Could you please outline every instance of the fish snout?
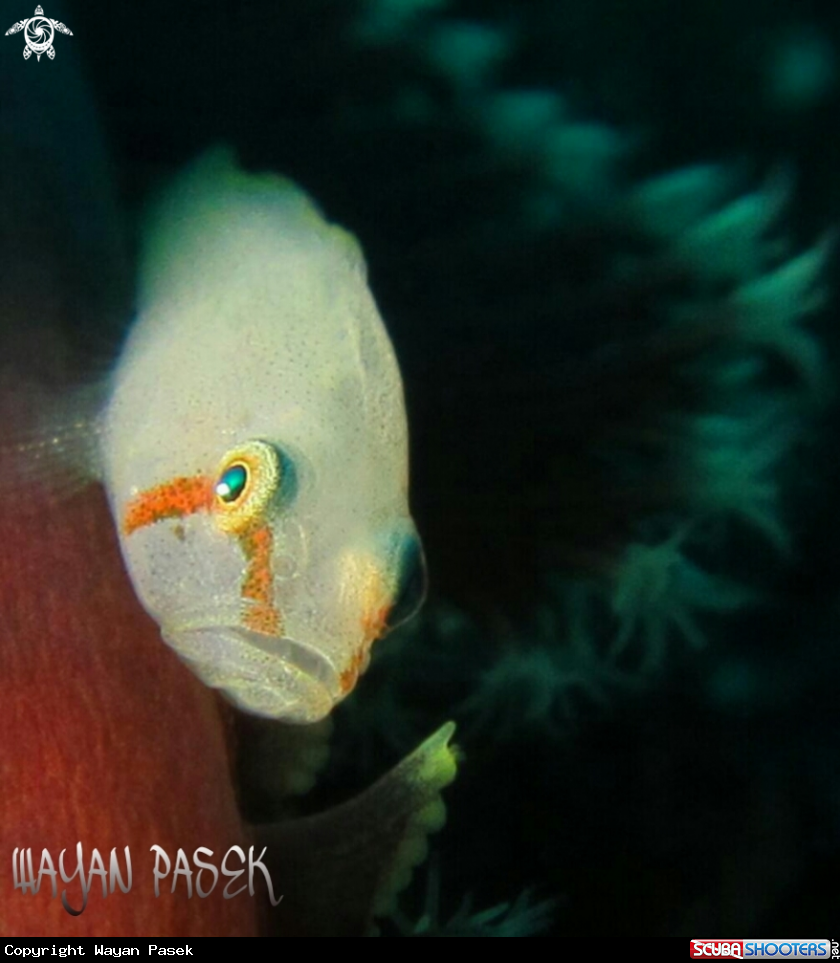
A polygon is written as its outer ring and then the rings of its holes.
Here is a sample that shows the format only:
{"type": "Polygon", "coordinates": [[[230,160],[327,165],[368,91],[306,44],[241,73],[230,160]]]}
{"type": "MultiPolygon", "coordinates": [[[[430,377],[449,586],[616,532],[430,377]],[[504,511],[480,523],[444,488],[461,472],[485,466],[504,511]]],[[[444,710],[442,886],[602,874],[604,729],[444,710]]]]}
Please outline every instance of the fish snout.
{"type": "Polygon", "coordinates": [[[326,717],[343,694],[340,677],[327,657],[317,649],[288,636],[270,636],[243,627],[214,625],[203,627],[192,627],[164,634],[165,640],[207,685],[222,690],[226,697],[244,711],[294,724],[311,724],[326,717]]]}

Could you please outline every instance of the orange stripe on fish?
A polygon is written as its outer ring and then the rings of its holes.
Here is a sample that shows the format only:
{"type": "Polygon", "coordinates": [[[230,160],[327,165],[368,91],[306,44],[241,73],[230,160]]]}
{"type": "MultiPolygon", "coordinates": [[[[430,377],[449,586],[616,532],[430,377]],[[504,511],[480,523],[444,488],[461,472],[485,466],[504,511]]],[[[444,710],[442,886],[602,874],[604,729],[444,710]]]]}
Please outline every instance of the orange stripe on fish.
{"type": "Polygon", "coordinates": [[[178,518],[191,515],[200,510],[209,510],[213,503],[213,485],[211,480],[202,475],[188,477],[179,477],[140,493],[129,502],[124,514],[122,528],[124,534],[129,535],[141,528],[169,518],[178,518]]]}
{"type": "MultiPolygon", "coordinates": [[[[271,557],[273,542],[272,532],[266,525],[247,528],[236,535],[248,563],[241,589],[241,598],[249,603],[244,609],[243,622],[248,628],[266,635],[279,635],[282,631],[282,618],[273,601],[273,583],[271,557]]],[[[214,486],[210,479],[200,476],[181,477],[142,492],[127,505],[123,520],[123,533],[129,535],[141,528],[166,519],[187,516],[203,510],[210,510],[214,504],[214,486]]]]}
{"type": "Polygon", "coordinates": [[[351,557],[348,561],[348,568],[351,573],[350,583],[362,604],[361,625],[363,636],[358,649],[351,657],[349,664],[340,675],[340,685],[342,693],[347,694],[354,688],[359,677],[366,669],[370,660],[370,649],[373,643],[384,634],[387,627],[387,618],[391,608],[392,593],[388,588],[381,569],[372,557],[360,555],[351,557]]]}
{"type": "Polygon", "coordinates": [[[360,651],[352,656],[350,664],[340,675],[340,689],[343,695],[349,694],[354,688],[363,669],[364,663],[364,654],[360,651]]]}
{"type": "Polygon", "coordinates": [[[245,625],[252,630],[263,634],[278,635],[283,631],[282,618],[274,603],[272,564],[273,534],[268,526],[263,525],[243,532],[239,535],[240,544],[247,560],[248,564],[241,590],[242,599],[256,604],[248,605],[245,609],[243,619],[245,625]]]}

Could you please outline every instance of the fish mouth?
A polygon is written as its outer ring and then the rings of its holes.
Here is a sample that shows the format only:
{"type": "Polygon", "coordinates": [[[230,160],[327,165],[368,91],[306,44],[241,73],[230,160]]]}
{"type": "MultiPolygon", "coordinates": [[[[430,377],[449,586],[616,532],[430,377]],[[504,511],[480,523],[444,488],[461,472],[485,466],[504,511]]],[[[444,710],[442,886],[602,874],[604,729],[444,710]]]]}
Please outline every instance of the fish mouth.
{"type": "Polygon", "coordinates": [[[322,720],[343,696],[340,677],[327,657],[310,645],[286,636],[269,636],[236,626],[208,625],[162,632],[165,640],[208,686],[222,690],[228,699],[246,712],[295,724],[310,724],[322,720]]]}

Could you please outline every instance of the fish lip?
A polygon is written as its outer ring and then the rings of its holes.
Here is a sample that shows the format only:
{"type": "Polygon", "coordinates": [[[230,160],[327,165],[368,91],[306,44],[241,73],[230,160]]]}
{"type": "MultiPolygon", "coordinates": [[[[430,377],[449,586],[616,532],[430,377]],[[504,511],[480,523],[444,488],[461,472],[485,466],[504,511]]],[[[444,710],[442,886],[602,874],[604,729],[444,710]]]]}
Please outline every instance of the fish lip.
{"type": "Polygon", "coordinates": [[[193,625],[163,632],[164,639],[207,685],[221,690],[236,705],[249,713],[299,724],[308,724],[322,720],[342,697],[341,680],[331,661],[315,647],[287,636],[271,636],[233,625],[193,625]]]}

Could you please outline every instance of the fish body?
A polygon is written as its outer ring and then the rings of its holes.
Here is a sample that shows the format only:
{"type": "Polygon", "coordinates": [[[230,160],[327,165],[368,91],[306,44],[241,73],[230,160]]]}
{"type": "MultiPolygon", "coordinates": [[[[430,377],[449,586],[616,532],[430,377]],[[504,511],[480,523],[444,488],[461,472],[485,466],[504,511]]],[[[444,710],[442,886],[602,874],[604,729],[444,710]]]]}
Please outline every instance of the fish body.
{"type": "Polygon", "coordinates": [[[141,602],[159,624],[164,639],[208,685],[222,689],[237,705],[251,712],[300,724],[318,721],[351,689],[368,662],[371,643],[420,603],[423,579],[422,551],[408,508],[407,430],[401,378],[393,350],[367,283],[364,259],[354,238],[326,222],[301,190],[278,176],[244,174],[226,151],[215,151],[198,161],[168,191],[150,221],[141,265],[137,317],[113,374],[108,399],[99,418],[99,463],[129,573],[141,602]]]}

